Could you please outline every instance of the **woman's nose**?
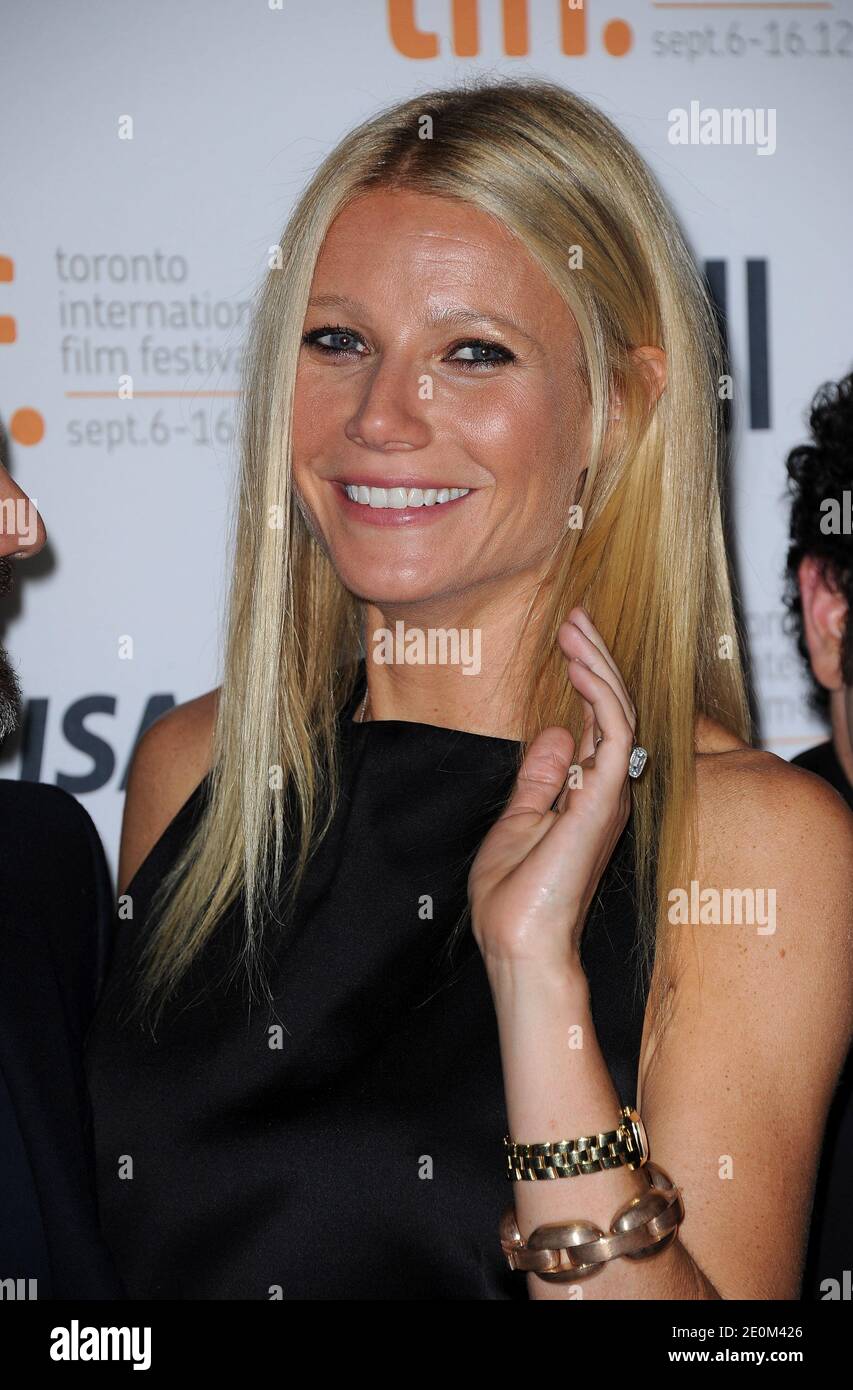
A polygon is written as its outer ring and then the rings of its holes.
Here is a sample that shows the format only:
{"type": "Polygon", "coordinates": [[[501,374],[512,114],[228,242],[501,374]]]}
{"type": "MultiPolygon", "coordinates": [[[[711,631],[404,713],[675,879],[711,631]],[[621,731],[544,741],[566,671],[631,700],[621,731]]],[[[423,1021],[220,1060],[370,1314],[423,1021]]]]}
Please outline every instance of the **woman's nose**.
{"type": "Polygon", "coordinates": [[[44,545],[47,538],[44,524],[38,512],[36,501],[28,496],[13,480],[5,468],[0,467],[0,556],[28,558],[38,553],[44,545]]]}

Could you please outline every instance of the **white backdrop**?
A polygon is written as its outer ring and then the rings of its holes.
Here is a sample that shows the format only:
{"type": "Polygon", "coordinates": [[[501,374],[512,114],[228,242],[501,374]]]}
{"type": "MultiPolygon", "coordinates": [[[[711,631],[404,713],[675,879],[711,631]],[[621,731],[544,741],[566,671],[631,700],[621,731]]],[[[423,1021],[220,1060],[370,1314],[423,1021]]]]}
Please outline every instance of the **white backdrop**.
{"type": "Polygon", "coordinates": [[[227,579],[224,540],[234,455],[230,433],[244,323],[241,316],[297,194],[342,133],[385,103],[483,71],[547,76],[591,99],[622,126],[654,168],[683,220],[698,260],[724,275],[736,398],[734,493],[740,587],[747,613],[765,746],[787,757],[826,735],[804,709],[805,684],[792,641],[782,633],[781,575],[786,552],[783,456],[803,436],[805,408],[818,384],[845,374],[853,362],[853,290],[850,273],[850,138],[853,11],[851,0],[801,7],[665,5],[646,0],[515,0],[471,0],[457,12],[479,26],[453,32],[451,0],[70,0],[63,4],[2,4],[3,55],[0,250],[0,320],[14,320],[13,340],[0,342],[0,408],[14,477],[39,503],[50,535],[46,552],[24,567],[0,623],[29,704],[29,739],[4,749],[0,773],[67,785],[92,814],[115,866],[126,764],[145,711],[186,700],[218,683],[220,622],[227,579]],[[762,156],[754,146],[670,143],[670,110],[715,107],[776,111],[775,151],[762,156]],[[134,400],[115,399],[121,373],[133,375],[134,400]],[[747,309],[747,263],[754,288],[752,332],[747,309]],[[527,14],[527,52],[517,37],[527,14]],[[132,637],[132,660],[119,654],[132,637]]]}

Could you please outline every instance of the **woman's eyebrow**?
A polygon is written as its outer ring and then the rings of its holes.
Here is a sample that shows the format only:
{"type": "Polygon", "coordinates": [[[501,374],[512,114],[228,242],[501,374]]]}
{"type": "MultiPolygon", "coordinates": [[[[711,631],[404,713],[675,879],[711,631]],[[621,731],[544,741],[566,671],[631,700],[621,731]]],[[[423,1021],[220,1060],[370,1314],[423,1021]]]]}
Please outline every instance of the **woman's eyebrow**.
{"type": "Polygon", "coordinates": [[[514,331],[531,342],[537,341],[522,328],[521,324],[512,317],[500,315],[490,311],[480,311],[463,308],[446,307],[435,311],[428,319],[429,326],[443,326],[450,325],[461,326],[477,322],[488,322],[514,331]]]}
{"type": "MultiPolygon", "coordinates": [[[[435,310],[421,321],[424,327],[461,326],[485,322],[506,328],[518,334],[538,346],[537,340],[523,329],[516,319],[489,311],[479,311],[463,307],[446,306],[435,310]]],[[[365,317],[369,316],[369,309],[362,301],[350,297],[331,294],[315,295],[309,300],[308,307],[349,309],[365,317]]]]}

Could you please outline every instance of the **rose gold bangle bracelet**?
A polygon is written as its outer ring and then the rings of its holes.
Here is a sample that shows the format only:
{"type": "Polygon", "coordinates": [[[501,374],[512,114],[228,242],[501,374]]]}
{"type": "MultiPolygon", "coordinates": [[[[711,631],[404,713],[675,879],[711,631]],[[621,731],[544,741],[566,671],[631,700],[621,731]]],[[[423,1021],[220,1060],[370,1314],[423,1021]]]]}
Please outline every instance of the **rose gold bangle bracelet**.
{"type": "Polygon", "coordinates": [[[589,1222],[579,1220],[539,1225],[524,1243],[519,1231],[513,1203],[507,1207],[500,1224],[501,1245],[511,1269],[532,1272],[545,1281],[567,1282],[589,1277],[600,1271],[609,1260],[623,1255],[630,1259],[643,1259],[659,1254],[675,1240],[684,1211],[681,1195],[664,1171],[648,1161],[643,1170],[648,1174],[651,1186],[649,1192],[633,1198],[616,1212],[608,1235],[589,1222]]]}

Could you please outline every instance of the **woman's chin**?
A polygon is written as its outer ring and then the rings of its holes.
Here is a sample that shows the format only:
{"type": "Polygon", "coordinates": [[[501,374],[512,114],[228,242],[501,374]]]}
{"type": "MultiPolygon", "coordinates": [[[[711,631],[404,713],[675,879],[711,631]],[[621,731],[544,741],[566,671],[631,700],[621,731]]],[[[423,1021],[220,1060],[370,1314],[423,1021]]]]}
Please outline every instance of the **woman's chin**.
{"type": "Polygon", "coordinates": [[[339,572],[339,576],[347,589],[360,601],[388,610],[429,602],[447,591],[446,584],[426,584],[421,581],[414,583],[401,576],[394,579],[387,576],[372,576],[356,572],[348,579],[339,572]]]}

